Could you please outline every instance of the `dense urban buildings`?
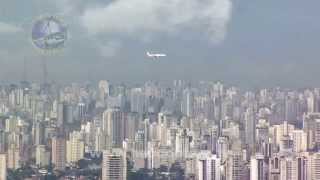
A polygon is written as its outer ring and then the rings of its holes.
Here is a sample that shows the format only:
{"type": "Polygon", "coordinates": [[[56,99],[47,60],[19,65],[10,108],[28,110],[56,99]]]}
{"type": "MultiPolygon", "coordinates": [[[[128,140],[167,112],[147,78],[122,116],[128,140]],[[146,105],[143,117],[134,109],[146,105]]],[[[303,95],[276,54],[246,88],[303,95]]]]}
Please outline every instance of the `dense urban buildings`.
{"type": "Polygon", "coordinates": [[[103,80],[96,84],[72,84],[68,85],[27,83],[0,85],[0,179],[30,178],[37,179],[45,178],[60,179],[91,179],[114,180],[137,179],[177,179],[200,180],[320,180],[320,88],[291,89],[275,88],[257,89],[253,91],[245,91],[233,86],[227,86],[220,82],[205,82],[191,83],[180,80],[175,80],[171,86],[152,81],[133,86],[114,83],[103,80]]]}

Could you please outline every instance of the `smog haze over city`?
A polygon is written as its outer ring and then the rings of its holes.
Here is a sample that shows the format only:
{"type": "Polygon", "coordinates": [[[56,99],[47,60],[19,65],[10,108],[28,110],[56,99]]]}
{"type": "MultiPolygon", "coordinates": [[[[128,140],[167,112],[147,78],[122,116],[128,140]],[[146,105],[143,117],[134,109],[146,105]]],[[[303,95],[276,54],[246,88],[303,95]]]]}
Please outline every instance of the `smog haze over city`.
{"type": "Polygon", "coordinates": [[[320,63],[319,59],[320,25],[320,1],[312,0],[93,0],[0,0],[0,180],[320,180],[320,63]]]}

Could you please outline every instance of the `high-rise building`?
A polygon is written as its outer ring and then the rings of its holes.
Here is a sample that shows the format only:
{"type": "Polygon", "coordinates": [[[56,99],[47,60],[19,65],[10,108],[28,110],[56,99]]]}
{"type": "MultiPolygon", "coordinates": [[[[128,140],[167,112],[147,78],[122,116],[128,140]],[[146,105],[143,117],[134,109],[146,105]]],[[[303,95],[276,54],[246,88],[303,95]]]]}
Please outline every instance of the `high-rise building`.
{"type": "Polygon", "coordinates": [[[312,180],[316,180],[320,179],[320,153],[316,153],[312,155],[310,159],[311,159],[311,163],[310,161],[311,167],[311,178],[312,180]]]}
{"type": "Polygon", "coordinates": [[[293,147],[293,151],[299,153],[299,152],[303,152],[307,151],[307,133],[306,133],[302,130],[294,130],[292,131],[293,147]]]}
{"type": "Polygon", "coordinates": [[[124,134],[125,132],[125,138],[127,139],[134,140],[135,136],[135,132],[138,130],[139,120],[139,115],[136,113],[127,113],[124,117],[124,124],[125,128],[123,129],[125,129],[124,134]]]}
{"type": "Polygon", "coordinates": [[[220,158],[222,162],[225,162],[227,160],[229,148],[229,143],[227,137],[219,137],[217,142],[216,149],[218,158],[220,158]]]}
{"type": "Polygon", "coordinates": [[[20,166],[20,152],[19,148],[17,148],[13,145],[11,146],[10,146],[7,152],[7,168],[12,169],[14,170],[19,168],[20,166]]]}
{"type": "Polygon", "coordinates": [[[36,148],[36,165],[39,167],[43,167],[49,165],[50,157],[50,153],[46,150],[46,146],[44,145],[38,145],[36,148]]]}
{"type": "Polygon", "coordinates": [[[302,177],[297,174],[303,173],[301,167],[302,167],[300,163],[297,163],[297,159],[293,156],[292,156],[288,155],[290,156],[281,157],[280,162],[280,179],[283,180],[300,180],[301,178],[302,177]],[[300,164],[300,168],[299,166],[300,164]]]}
{"type": "Polygon", "coordinates": [[[18,119],[16,117],[10,116],[10,118],[6,119],[5,122],[5,132],[13,132],[16,128],[18,123],[18,119]]]}
{"type": "Polygon", "coordinates": [[[175,149],[176,155],[178,155],[180,157],[185,158],[190,151],[190,136],[188,134],[187,129],[180,129],[176,135],[175,144],[175,149]]]}
{"type": "Polygon", "coordinates": [[[80,102],[79,104],[78,102],[77,109],[77,114],[78,112],[77,116],[79,119],[80,120],[86,119],[85,118],[87,114],[87,108],[85,103],[80,102]]]}
{"type": "Polygon", "coordinates": [[[320,149],[320,119],[315,119],[314,124],[312,125],[314,125],[313,129],[314,137],[314,142],[316,146],[316,147],[320,149]]]}
{"type": "Polygon", "coordinates": [[[106,98],[110,95],[110,87],[109,82],[105,80],[101,80],[99,83],[99,96],[100,100],[104,100],[106,98]]]}
{"type": "Polygon", "coordinates": [[[52,140],[52,163],[54,164],[54,168],[58,170],[64,170],[66,165],[66,141],[64,137],[54,137],[52,140]]]}
{"type": "Polygon", "coordinates": [[[309,113],[311,113],[315,112],[315,106],[314,108],[315,104],[315,98],[313,94],[309,94],[311,95],[307,98],[307,109],[309,113]]]}
{"type": "Polygon", "coordinates": [[[7,161],[6,154],[0,154],[0,180],[6,180],[7,178],[7,161]]]}
{"type": "Polygon", "coordinates": [[[124,123],[123,112],[119,111],[121,110],[117,108],[112,108],[114,109],[107,109],[103,114],[102,125],[102,129],[110,138],[112,143],[112,147],[122,147],[122,143],[124,139],[124,123]]]}
{"type": "Polygon", "coordinates": [[[63,120],[65,123],[72,124],[74,119],[73,118],[73,112],[74,114],[73,110],[73,106],[71,104],[67,104],[65,103],[63,107],[63,120]]]}
{"type": "Polygon", "coordinates": [[[135,88],[131,90],[130,95],[130,108],[131,112],[135,112],[141,114],[145,111],[145,106],[144,101],[145,103],[145,97],[143,93],[143,89],[141,88],[135,88]]]}
{"type": "Polygon", "coordinates": [[[158,135],[160,142],[161,145],[165,146],[167,145],[168,137],[168,128],[170,124],[170,120],[169,115],[166,114],[161,112],[161,113],[158,114],[158,135]]]}
{"type": "MultiPolygon", "coordinates": [[[[162,166],[167,166],[171,164],[173,160],[173,154],[171,148],[167,146],[153,146],[152,151],[151,158],[152,156],[152,163],[151,167],[156,168],[158,168],[162,166]]],[[[148,165],[150,166],[149,163],[148,165]]],[[[150,147],[149,149],[151,149],[150,147]]]]}
{"type": "Polygon", "coordinates": [[[292,124],[297,124],[298,122],[297,123],[298,111],[298,106],[297,99],[294,97],[288,97],[286,98],[285,107],[285,121],[287,121],[292,124]]]}
{"type": "Polygon", "coordinates": [[[63,126],[64,122],[64,103],[58,103],[57,106],[57,126],[59,127],[63,126]]]}
{"type": "Polygon", "coordinates": [[[299,155],[295,157],[293,169],[293,180],[306,180],[310,179],[308,173],[310,166],[308,160],[308,156],[302,155],[303,154],[299,155]]]}
{"type": "Polygon", "coordinates": [[[5,153],[6,147],[6,134],[4,130],[0,130],[0,153],[5,153]]]}
{"type": "Polygon", "coordinates": [[[226,173],[226,180],[241,180],[241,179],[243,175],[243,163],[242,152],[238,151],[229,151],[227,162],[226,173]]]}
{"type": "Polygon", "coordinates": [[[191,117],[194,115],[193,109],[194,105],[194,93],[193,91],[189,89],[185,89],[183,92],[182,100],[181,105],[181,112],[185,115],[191,117]]]}
{"type": "Polygon", "coordinates": [[[316,146],[317,139],[319,143],[320,141],[319,142],[320,133],[319,123],[320,121],[318,120],[316,119],[320,119],[320,113],[308,113],[303,115],[303,131],[307,133],[307,145],[308,149],[314,149],[316,146]],[[318,121],[318,123],[316,122],[318,121]]]}
{"type": "Polygon", "coordinates": [[[246,111],[244,116],[245,122],[245,140],[247,145],[253,150],[255,143],[255,134],[256,124],[255,113],[253,107],[249,107],[246,111]]]}
{"type": "Polygon", "coordinates": [[[279,180],[280,178],[280,157],[276,156],[274,156],[269,159],[270,164],[269,162],[269,179],[272,180],[279,180]]]}
{"type": "Polygon", "coordinates": [[[109,149],[111,148],[110,139],[108,135],[102,131],[100,127],[98,128],[97,129],[95,135],[95,151],[102,152],[104,150],[109,149]]]}
{"type": "Polygon", "coordinates": [[[211,152],[209,151],[201,151],[197,156],[197,170],[196,179],[199,180],[220,180],[221,176],[220,175],[220,159],[215,155],[211,154],[211,152]]]}
{"type": "Polygon", "coordinates": [[[126,180],[127,178],[127,166],[126,153],[123,149],[119,149],[115,148],[114,149],[105,151],[103,153],[102,172],[102,180],[126,180]]]}
{"type": "Polygon", "coordinates": [[[34,128],[34,144],[37,145],[43,145],[45,142],[45,138],[44,134],[45,132],[45,128],[43,122],[37,121],[36,123],[35,121],[34,128]]]}
{"type": "Polygon", "coordinates": [[[265,156],[269,156],[271,153],[271,145],[269,142],[269,126],[270,128],[268,121],[264,119],[260,119],[257,124],[256,127],[256,149],[255,147],[256,151],[255,152],[263,153],[265,156]]]}
{"type": "Polygon", "coordinates": [[[250,164],[250,180],[263,180],[268,179],[268,172],[266,172],[266,170],[264,160],[264,156],[262,154],[258,154],[255,156],[251,157],[250,164]]]}
{"type": "Polygon", "coordinates": [[[270,127],[270,131],[273,143],[277,145],[281,145],[283,141],[283,140],[287,139],[290,134],[291,134],[294,129],[294,125],[289,124],[285,121],[284,120],[283,124],[277,125],[272,125],[274,126],[270,127]]]}
{"type": "Polygon", "coordinates": [[[67,154],[66,158],[68,163],[72,162],[73,163],[74,163],[78,161],[84,157],[84,150],[85,146],[83,138],[81,132],[75,131],[69,134],[69,139],[66,144],[67,146],[67,154]]]}

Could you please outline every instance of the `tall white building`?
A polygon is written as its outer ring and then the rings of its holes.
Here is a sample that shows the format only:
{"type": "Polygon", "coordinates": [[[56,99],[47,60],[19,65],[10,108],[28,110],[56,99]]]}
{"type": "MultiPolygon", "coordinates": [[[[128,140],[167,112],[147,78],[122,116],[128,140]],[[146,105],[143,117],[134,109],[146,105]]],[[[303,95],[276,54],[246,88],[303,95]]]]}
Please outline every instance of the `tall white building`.
{"type": "Polygon", "coordinates": [[[264,164],[264,159],[263,155],[259,154],[255,155],[257,156],[251,157],[250,164],[250,180],[265,180],[266,178],[267,172],[265,171],[264,164]]]}
{"type": "Polygon", "coordinates": [[[181,105],[181,112],[185,115],[191,117],[194,115],[193,109],[194,105],[194,93],[193,91],[189,89],[185,89],[183,92],[182,100],[181,105]]]}
{"type": "Polygon", "coordinates": [[[2,180],[6,180],[7,178],[7,161],[6,163],[7,157],[6,159],[6,154],[0,154],[0,179],[2,180]]]}
{"type": "Polygon", "coordinates": [[[110,140],[106,134],[106,133],[103,132],[100,127],[96,129],[95,138],[95,151],[102,152],[102,151],[110,148],[110,144],[109,142],[110,140]]]}
{"type": "Polygon", "coordinates": [[[66,144],[67,146],[67,156],[66,158],[68,163],[73,163],[78,161],[84,157],[84,143],[83,138],[81,133],[77,131],[75,131],[69,134],[69,139],[66,144]]]}
{"type": "Polygon", "coordinates": [[[314,109],[315,103],[315,98],[313,94],[309,94],[311,95],[307,98],[307,108],[308,112],[312,113],[315,112],[315,107],[314,109]]]}
{"type": "Polygon", "coordinates": [[[307,133],[306,133],[302,130],[294,130],[292,131],[293,147],[293,151],[296,152],[303,152],[307,151],[307,133]]]}
{"type": "Polygon", "coordinates": [[[127,166],[126,153],[123,149],[119,149],[115,148],[114,149],[105,151],[103,153],[102,172],[102,180],[126,180],[127,178],[127,166]]]}
{"type": "Polygon", "coordinates": [[[38,145],[36,148],[36,165],[39,167],[43,167],[49,165],[50,155],[50,153],[46,150],[46,146],[44,145],[38,145]]]}
{"type": "Polygon", "coordinates": [[[180,157],[185,158],[190,151],[191,146],[190,145],[190,135],[189,137],[187,129],[179,129],[177,135],[176,133],[175,144],[175,152],[178,157],[180,157]]]}
{"type": "Polygon", "coordinates": [[[276,144],[277,145],[281,145],[284,138],[287,138],[292,132],[295,128],[294,125],[288,124],[288,122],[284,121],[283,124],[278,125],[274,125],[271,127],[270,127],[269,131],[271,135],[272,139],[272,143],[276,144]]]}
{"type": "Polygon", "coordinates": [[[7,155],[7,168],[14,169],[14,170],[20,168],[20,149],[15,147],[14,145],[11,145],[8,150],[7,155]]]}

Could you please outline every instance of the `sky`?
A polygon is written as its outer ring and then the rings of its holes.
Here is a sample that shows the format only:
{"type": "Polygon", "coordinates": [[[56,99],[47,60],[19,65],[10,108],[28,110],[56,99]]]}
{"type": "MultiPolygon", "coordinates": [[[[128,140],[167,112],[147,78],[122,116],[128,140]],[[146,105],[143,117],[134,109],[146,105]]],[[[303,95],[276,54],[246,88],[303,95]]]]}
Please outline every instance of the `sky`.
{"type": "Polygon", "coordinates": [[[24,60],[26,63],[27,75],[26,79],[30,81],[42,81],[42,61],[46,59],[48,66],[48,79],[63,83],[93,81],[107,79],[113,82],[142,82],[148,80],[170,81],[176,79],[181,79],[194,81],[203,80],[215,81],[220,80],[229,84],[247,87],[267,87],[271,86],[298,87],[320,86],[319,55],[320,27],[318,6],[320,8],[320,1],[316,0],[303,1],[299,0],[270,0],[266,1],[250,0],[89,0],[31,0],[27,1],[15,0],[0,0],[0,42],[0,78],[0,82],[12,82],[24,79],[24,60]],[[65,49],[45,55],[34,47],[31,40],[31,31],[33,23],[42,16],[54,15],[58,17],[68,26],[69,36],[65,49]],[[145,56],[146,51],[165,53],[169,56],[154,62],[145,56]]]}

